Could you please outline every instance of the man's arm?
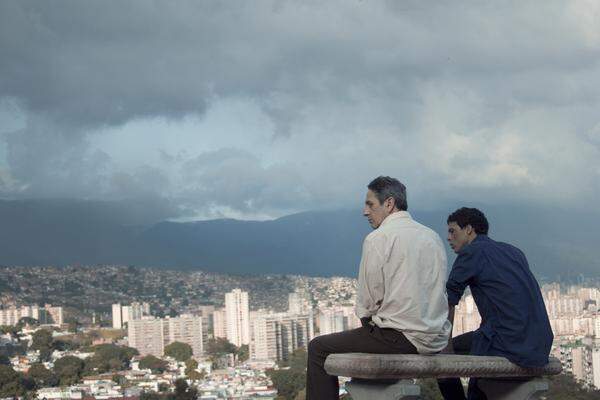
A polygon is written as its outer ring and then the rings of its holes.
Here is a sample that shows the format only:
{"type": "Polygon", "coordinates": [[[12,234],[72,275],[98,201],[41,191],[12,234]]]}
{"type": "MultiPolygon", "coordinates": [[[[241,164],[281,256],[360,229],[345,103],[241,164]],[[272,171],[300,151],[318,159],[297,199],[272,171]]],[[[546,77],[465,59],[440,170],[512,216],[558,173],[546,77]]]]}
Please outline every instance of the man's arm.
{"type": "MultiPolygon", "coordinates": [[[[448,342],[447,347],[442,350],[442,353],[450,354],[454,354],[452,331],[451,329],[448,342]]],[[[454,326],[455,306],[449,304],[448,320],[449,320],[452,325],[452,327],[454,326]]]]}
{"type": "Polygon", "coordinates": [[[478,275],[481,268],[481,262],[478,261],[478,257],[472,251],[468,250],[458,255],[454,263],[447,282],[446,285],[449,306],[453,307],[457,305],[467,286],[471,284],[476,276],[478,275]]]}
{"type": "MultiPolygon", "coordinates": [[[[455,308],[463,294],[467,286],[472,283],[473,279],[478,275],[481,266],[474,255],[472,251],[467,250],[460,253],[454,263],[450,275],[446,284],[446,288],[448,296],[448,319],[452,325],[452,330],[454,326],[455,308]]],[[[448,345],[441,353],[454,353],[452,338],[452,331],[451,330],[449,337],[448,345]]]]}
{"type": "Polygon", "coordinates": [[[377,247],[377,244],[371,238],[367,237],[364,242],[360,266],[359,270],[357,299],[355,310],[357,316],[363,324],[368,323],[368,319],[375,314],[381,305],[384,295],[383,266],[384,261],[380,251],[377,247]]]}

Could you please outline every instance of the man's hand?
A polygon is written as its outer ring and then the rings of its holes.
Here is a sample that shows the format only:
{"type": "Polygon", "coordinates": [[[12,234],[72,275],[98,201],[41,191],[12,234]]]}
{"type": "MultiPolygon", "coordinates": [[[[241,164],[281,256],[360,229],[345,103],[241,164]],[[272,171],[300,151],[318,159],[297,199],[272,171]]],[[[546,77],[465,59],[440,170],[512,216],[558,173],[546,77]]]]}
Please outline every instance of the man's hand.
{"type": "MultiPolygon", "coordinates": [[[[452,337],[452,329],[450,332],[448,343],[446,347],[441,351],[441,354],[454,354],[453,342],[452,337]]],[[[454,321],[455,307],[454,305],[449,304],[449,309],[448,318],[449,322],[453,325],[454,321]]]]}

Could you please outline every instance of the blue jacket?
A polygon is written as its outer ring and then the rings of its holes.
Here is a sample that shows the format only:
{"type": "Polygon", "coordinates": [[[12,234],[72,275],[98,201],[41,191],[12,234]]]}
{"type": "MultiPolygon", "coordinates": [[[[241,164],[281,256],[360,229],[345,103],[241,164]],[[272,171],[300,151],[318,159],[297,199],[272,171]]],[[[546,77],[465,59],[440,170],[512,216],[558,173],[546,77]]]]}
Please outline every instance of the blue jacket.
{"type": "Polygon", "coordinates": [[[514,363],[523,367],[544,366],[547,362],[553,339],[553,335],[540,289],[538,284],[530,270],[525,255],[517,248],[508,244],[494,241],[487,236],[479,234],[471,243],[460,250],[454,263],[446,286],[450,305],[457,305],[466,287],[469,286],[482,319],[479,329],[475,331],[471,351],[472,355],[493,355],[505,357],[514,363]]]}

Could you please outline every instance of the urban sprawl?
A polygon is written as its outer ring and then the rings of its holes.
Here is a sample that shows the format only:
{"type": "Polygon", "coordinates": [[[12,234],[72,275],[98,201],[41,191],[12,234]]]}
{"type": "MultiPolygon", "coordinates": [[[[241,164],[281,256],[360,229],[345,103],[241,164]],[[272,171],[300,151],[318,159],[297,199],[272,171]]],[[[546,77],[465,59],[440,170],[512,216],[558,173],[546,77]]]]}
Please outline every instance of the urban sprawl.
{"type": "MultiPolygon", "coordinates": [[[[353,315],[357,280],[343,277],[323,278],[296,276],[273,276],[251,277],[116,266],[56,268],[0,267],[1,302],[0,317],[0,344],[6,367],[30,377],[30,386],[22,382],[23,392],[36,394],[39,399],[134,398],[151,393],[195,390],[198,399],[274,399],[278,395],[272,372],[290,368],[289,361],[301,354],[313,337],[359,327],[361,322],[353,315]]],[[[552,353],[584,388],[600,388],[600,289],[594,281],[577,284],[546,283],[541,287],[555,337],[552,353]]],[[[456,308],[454,336],[479,327],[480,317],[472,297],[467,293],[456,308]]]]}

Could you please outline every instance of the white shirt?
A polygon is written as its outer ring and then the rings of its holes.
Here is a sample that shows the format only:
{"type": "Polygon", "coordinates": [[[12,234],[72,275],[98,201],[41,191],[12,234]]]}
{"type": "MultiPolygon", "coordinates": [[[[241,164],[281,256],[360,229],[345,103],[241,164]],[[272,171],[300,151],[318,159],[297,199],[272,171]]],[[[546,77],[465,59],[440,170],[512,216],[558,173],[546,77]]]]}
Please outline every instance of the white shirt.
{"type": "Polygon", "coordinates": [[[447,262],[446,254],[440,237],[432,230],[414,221],[407,211],[398,211],[387,216],[378,228],[369,234],[364,240],[358,280],[358,294],[356,306],[356,314],[359,318],[372,316],[372,321],[381,328],[392,328],[402,332],[417,349],[418,353],[434,353],[442,350],[447,344],[452,327],[448,319],[448,304],[445,286],[447,262]]]}

